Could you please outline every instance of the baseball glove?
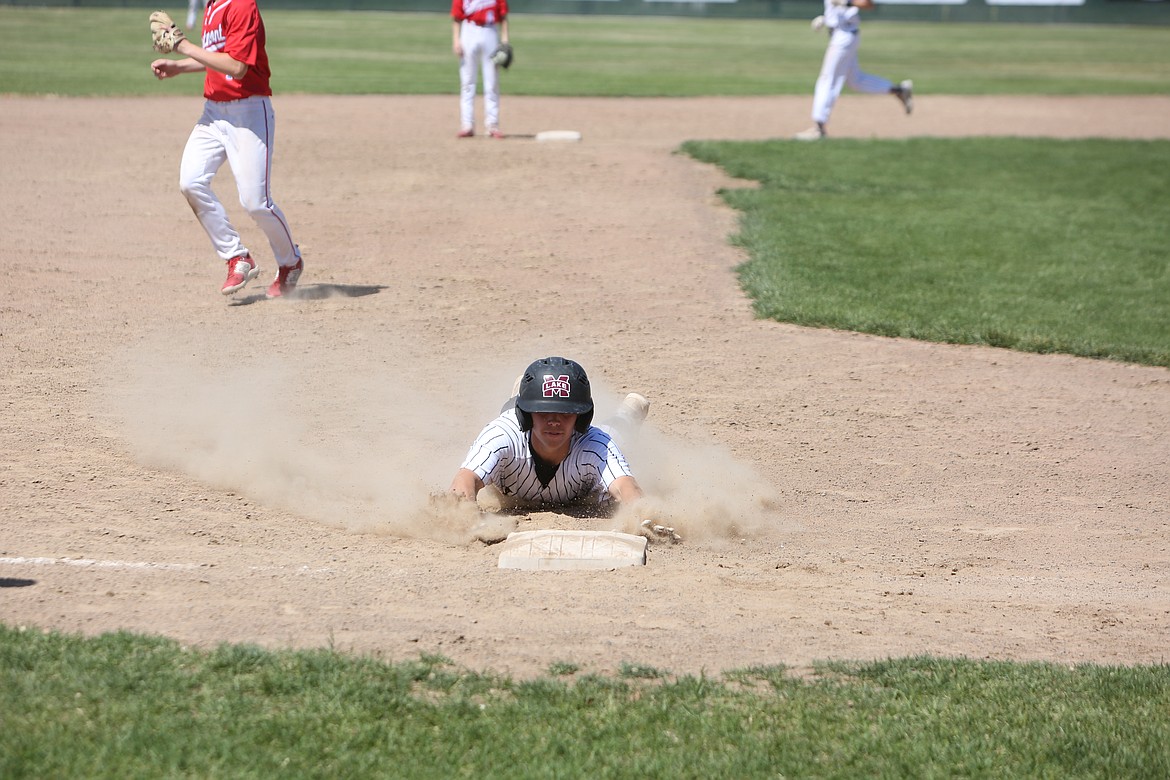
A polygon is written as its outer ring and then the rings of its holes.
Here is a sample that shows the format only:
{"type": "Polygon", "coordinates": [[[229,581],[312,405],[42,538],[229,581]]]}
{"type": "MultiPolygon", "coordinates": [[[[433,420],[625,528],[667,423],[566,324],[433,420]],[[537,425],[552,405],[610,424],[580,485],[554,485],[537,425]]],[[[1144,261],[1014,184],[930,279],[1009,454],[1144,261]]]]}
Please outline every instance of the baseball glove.
{"type": "Polygon", "coordinates": [[[501,43],[493,54],[491,58],[496,65],[508,69],[513,61],[513,49],[511,45],[507,43],[501,43]]]}
{"type": "Polygon", "coordinates": [[[160,53],[170,53],[186,38],[183,32],[166,12],[160,10],[150,14],[150,25],[154,49],[160,53]]]}

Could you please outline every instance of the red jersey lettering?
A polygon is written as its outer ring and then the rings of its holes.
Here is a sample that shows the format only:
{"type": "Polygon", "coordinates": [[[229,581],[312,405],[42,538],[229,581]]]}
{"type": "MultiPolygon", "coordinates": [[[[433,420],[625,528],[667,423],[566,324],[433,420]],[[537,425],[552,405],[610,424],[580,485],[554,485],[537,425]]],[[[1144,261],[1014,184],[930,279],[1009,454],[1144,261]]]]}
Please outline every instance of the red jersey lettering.
{"type": "Polygon", "coordinates": [[[205,50],[224,53],[248,66],[248,72],[239,80],[207,68],[205,77],[204,98],[218,102],[237,100],[257,95],[271,96],[270,71],[265,46],[265,29],[255,0],[212,0],[205,11],[202,44],[205,50]]]}

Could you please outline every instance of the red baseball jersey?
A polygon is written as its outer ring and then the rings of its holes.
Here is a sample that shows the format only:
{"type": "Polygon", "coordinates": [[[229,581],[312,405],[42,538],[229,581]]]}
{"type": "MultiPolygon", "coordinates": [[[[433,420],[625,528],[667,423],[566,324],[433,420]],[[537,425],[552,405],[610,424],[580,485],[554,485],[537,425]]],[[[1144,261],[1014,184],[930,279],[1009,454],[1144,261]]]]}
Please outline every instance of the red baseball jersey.
{"type": "Polygon", "coordinates": [[[237,80],[208,68],[205,77],[204,98],[219,102],[236,100],[257,95],[267,96],[271,95],[269,66],[265,48],[265,28],[255,0],[211,0],[205,11],[202,39],[202,46],[205,50],[226,53],[234,59],[248,65],[248,71],[242,79],[237,80]]]}
{"type": "Polygon", "coordinates": [[[467,20],[481,26],[497,24],[505,18],[508,12],[506,0],[453,0],[451,14],[454,21],[462,21],[467,20]]]}

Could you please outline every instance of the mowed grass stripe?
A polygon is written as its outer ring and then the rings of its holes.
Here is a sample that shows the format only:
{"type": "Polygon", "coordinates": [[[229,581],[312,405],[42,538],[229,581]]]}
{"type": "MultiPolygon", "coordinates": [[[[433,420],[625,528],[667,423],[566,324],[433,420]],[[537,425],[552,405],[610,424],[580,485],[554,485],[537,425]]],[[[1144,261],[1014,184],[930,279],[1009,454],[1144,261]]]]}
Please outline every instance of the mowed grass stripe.
{"type": "MultiPolygon", "coordinates": [[[[516,13],[511,20],[517,63],[504,74],[504,95],[591,96],[810,95],[824,51],[825,35],[811,32],[806,20],[730,20],[659,17],[543,15],[516,13]]],[[[1109,25],[1041,25],[910,23],[882,21],[880,11],[867,18],[861,58],[865,69],[899,80],[910,76],[922,94],[1168,94],[1170,55],[1164,28],[1109,25]]],[[[457,63],[451,51],[449,18],[446,13],[264,10],[276,93],[351,94],[455,94],[458,89],[457,63]]],[[[121,95],[199,94],[198,78],[156,83],[147,67],[153,56],[146,22],[150,8],[43,8],[0,5],[0,94],[121,95]]],[[[178,19],[186,18],[185,6],[162,6],[178,19]]]]}

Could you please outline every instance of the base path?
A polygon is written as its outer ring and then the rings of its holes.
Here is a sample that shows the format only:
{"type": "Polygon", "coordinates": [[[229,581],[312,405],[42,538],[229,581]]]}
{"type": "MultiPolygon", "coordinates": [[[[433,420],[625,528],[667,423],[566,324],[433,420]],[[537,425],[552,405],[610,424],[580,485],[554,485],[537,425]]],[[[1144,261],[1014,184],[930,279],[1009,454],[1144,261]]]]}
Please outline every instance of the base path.
{"type": "MultiPolygon", "coordinates": [[[[278,95],[274,192],[306,256],[302,300],[264,301],[262,291],[275,266],[261,235],[239,208],[226,167],[215,185],[263,270],[259,281],[227,301],[218,292],[224,271],[177,189],[179,154],[200,109],[198,97],[124,100],[0,98],[0,245],[7,260],[0,316],[0,575],[3,623],[94,634],[117,629],[162,634],[192,646],[241,641],[268,647],[329,647],[396,660],[437,652],[468,668],[532,677],[561,662],[604,673],[634,662],[678,673],[918,654],[1116,664],[1164,662],[1170,630],[1170,371],[1124,364],[805,329],[754,319],[733,270],[745,257],[727,241],[738,221],[716,190],[746,184],[673,152],[684,139],[785,138],[807,125],[809,98],[623,100],[503,98],[505,140],[456,140],[456,97],[322,97],[278,95]],[[648,395],[652,411],[630,460],[686,542],[650,545],[646,565],[599,571],[499,570],[498,551],[424,519],[427,492],[446,487],[472,437],[498,409],[517,373],[534,358],[558,354],[581,361],[593,377],[601,416],[629,391],[648,395]],[[581,143],[537,144],[532,136],[550,126],[580,130],[581,143]]],[[[843,96],[830,129],[835,137],[987,134],[1153,138],[1170,134],[1170,99],[961,98],[921,95],[910,118],[891,99],[843,96]]],[[[519,529],[607,529],[602,521],[539,513],[519,517],[519,529]]]]}

